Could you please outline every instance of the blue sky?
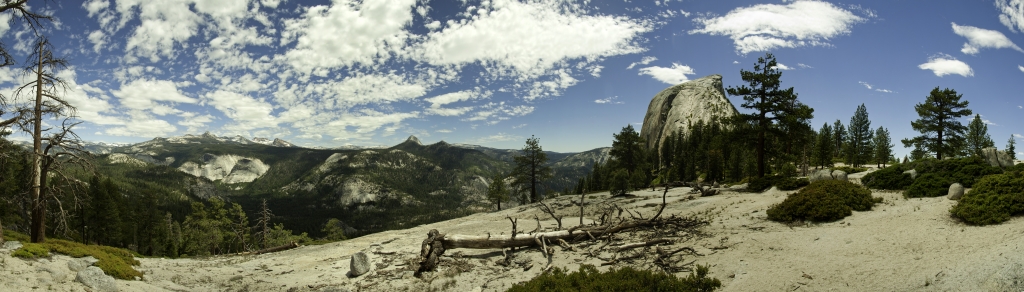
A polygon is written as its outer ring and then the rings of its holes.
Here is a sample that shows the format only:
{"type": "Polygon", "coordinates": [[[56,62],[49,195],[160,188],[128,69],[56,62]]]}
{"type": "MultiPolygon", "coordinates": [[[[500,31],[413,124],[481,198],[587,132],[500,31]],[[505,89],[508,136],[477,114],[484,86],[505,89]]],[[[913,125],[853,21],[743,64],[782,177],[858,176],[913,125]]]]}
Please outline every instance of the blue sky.
{"type": "MultiPolygon", "coordinates": [[[[210,132],[229,136],[281,138],[303,146],[394,145],[414,134],[426,143],[442,141],[518,149],[533,134],[547,151],[574,152],[610,146],[613,134],[629,123],[639,128],[651,97],[670,85],[712,74],[723,74],[725,86],[740,86],[739,69],[751,69],[757,58],[771,51],[785,67],[782,86],[793,86],[802,101],[815,109],[813,127],[840,119],[845,125],[861,102],[867,106],[873,129],[883,125],[891,131],[899,156],[908,153],[897,140],[916,135],[909,123],[917,117],[913,109],[935,86],[956,89],[989,124],[989,132],[1000,149],[1013,134],[1024,143],[1024,97],[1020,91],[1024,68],[1024,0],[917,1],[764,1],[382,0],[299,1],[295,0],[93,0],[34,4],[33,10],[50,13],[58,19],[42,30],[73,66],[62,74],[74,87],[66,96],[78,109],[80,135],[88,141],[137,142],[156,137],[210,132]]],[[[33,36],[19,21],[0,27],[0,37],[20,62],[26,55],[33,36]]],[[[10,67],[0,70],[0,88],[6,92],[24,80],[20,70],[10,67]]],[[[737,107],[742,99],[730,97],[737,107]]]]}

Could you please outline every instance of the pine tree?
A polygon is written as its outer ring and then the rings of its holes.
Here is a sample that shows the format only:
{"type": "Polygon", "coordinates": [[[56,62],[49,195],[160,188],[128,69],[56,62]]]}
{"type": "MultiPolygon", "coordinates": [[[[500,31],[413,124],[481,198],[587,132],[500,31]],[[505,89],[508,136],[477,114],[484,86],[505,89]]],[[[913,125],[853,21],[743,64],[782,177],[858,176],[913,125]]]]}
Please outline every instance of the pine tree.
{"type": "Polygon", "coordinates": [[[495,175],[492,179],[492,183],[488,187],[487,196],[488,200],[497,205],[497,208],[500,212],[501,208],[500,203],[508,200],[508,192],[504,180],[504,176],[500,173],[495,175]]]}
{"type": "Polygon", "coordinates": [[[1012,134],[1007,144],[1006,149],[1007,154],[1011,157],[1012,161],[1016,159],[1015,140],[1013,135],[1012,134]]]}
{"type": "Polygon", "coordinates": [[[911,122],[912,128],[923,135],[901,140],[905,147],[915,146],[915,150],[922,149],[935,154],[937,159],[941,160],[944,156],[948,157],[957,153],[961,146],[966,127],[959,122],[959,118],[972,114],[971,110],[967,108],[969,101],[961,101],[962,94],[957,94],[955,90],[949,89],[940,90],[937,86],[930,93],[925,102],[915,105],[915,109],[919,116],[917,120],[911,122]]]}
{"type": "Polygon", "coordinates": [[[982,149],[990,147],[994,147],[994,143],[988,132],[988,127],[980,117],[980,115],[976,114],[973,120],[969,123],[966,138],[967,151],[972,155],[979,156],[983,156],[982,149]]]}
{"type": "Polygon", "coordinates": [[[822,167],[831,166],[835,144],[833,142],[833,132],[828,123],[824,123],[818,134],[818,140],[816,144],[815,159],[815,165],[822,167]]]}
{"type": "Polygon", "coordinates": [[[875,148],[874,155],[874,159],[876,164],[880,164],[884,167],[889,160],[893,153],[892,148],[894,146],[891,141],[890,135],[888,130],[880,126],[875,132],[874,137],[874,141],[873,143],[875,148]]]}
{"type": "Polygon", "coordinates": [[[857,109],[851,118],[848,130],[848,148],[850,150],[846,154],[847,159],[846,163],[855,167],[859,166],[867,162],[872,157],[871,144],[873,133],[870,127],[870,122],[865,105],[861,104],[857,109]]]}
{"type": "Polygon", "coordinates": [[[617,134],[613,134],[612,148],[609,153],[614,162],[613,167],[614,171],[621,169],[626,171],[626,176],[632,184],[638,186],[643,185],[646,178],[645,166],[646,162],[644,141],[631,125],[627,125],[617,134]]]}
{"type": "Polygon", "coordinates": [[[516,164],[513,174],[516,179],[516,185],[520,186],[523,190],[529,190],[529,198],[531,202],[537,202],[541,200],[540,195],[537,191],[537,186],[552,176],[551,168],[546,165],[548,159],[542,148],[539,144],[539,139],[532,136],[526,140],[526,144],[522,150],[523,155],[513,157],[516,164]]]}
{"type": "Polygon", "coordinates": [[[845,144],[847,132],[844,126],[838,118],[834,123],[833,128],[833,141],[834,139],[833,157],[837,158],[842,157],[843,151],[845,144]]]}
{"type": "Polygon", "coordinates": [[[779,123],[789,120],[798,121],[813,118],[813,109],[800,102],[793,88],[781,89],[780,79],[782,75],[782,71],[778,69],[778,65],[773,55],[769,53],[759,58],[752,71],[741,70],[740,74],[743,81],[747,82],[749,86],[729,87],[726,91],[731,95],[743,97],[744,102],[741,106],[748,109],[753,109],[754,113],[738,115],[738,120],[742,122],[752,122],[756,124],[757,140],[756,152],[757,156],[757,177],[764,177],[766,169],[766,162],[770,159],[766,157],[768,134],[775,134],[781,136],[785,135],[775,126],[779,123]]]}

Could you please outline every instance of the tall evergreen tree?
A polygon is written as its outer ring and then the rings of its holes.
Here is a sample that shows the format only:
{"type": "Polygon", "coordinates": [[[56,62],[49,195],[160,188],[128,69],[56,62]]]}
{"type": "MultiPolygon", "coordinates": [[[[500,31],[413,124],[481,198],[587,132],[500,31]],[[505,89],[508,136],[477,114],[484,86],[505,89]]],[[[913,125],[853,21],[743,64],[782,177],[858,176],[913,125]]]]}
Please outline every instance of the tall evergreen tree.
{"type": "Polygon", "coordinates": [[[504,175],[499,173],[495,175],[492,179],[492,183],[488,188],[487,196],[488,200],[497,205],[497,210],[502,210],[500,205],[502,201],[508,201],[508,192],[505,186],[504,175]]]}
{"type": "Polygon", "coordinates": [[[1015,140],[1013,135],[1012,134],[1010,138],[1008,141],[1006,148],[1005,148],[1007,153],[1011,158],[1012,159],[1016,159],[1015,140]]]}
{"type": "Polygon", "coordinates": [[[982,149],[990,147],[994,147],[994,143],[988,132],[988,127],[981,118],[979,114],[976,114],[973,120],[969,123],[966,138],[967,151],[972,155],[979,156],[983,156],[982,149]]]}
{"type": "Polygon", "coordinates": [[[816,144],[815,156],[815,165],[821,167],[831,166],[835,144],[833,138],[833,132],[828,123],[824,123],[818,133],[818,140],[816,144]]]}
{"type": "Polygon", "coordinates": [[[764,177],[765,173],[767,143],[768,135],[773,134],[783,134],[776,126],[778,122],[788,120],[805,120],[813,117],[813,109],[800,102],[793,88],[781,89],[780,79],[782,75],[774,56],[769,53],[759,58],[752,71],[740,70],[741,79],[749,84],[736,87],[730,87],[726,90],[730,95],[742,96],[744,100],[742,107],[755,110],[749,114],[741,114],[737,117],[740,122],[752,122],[756,124],[757,142],[757,177],[764,177]]]}
{"type": "Polygon", "coordinates": [[[631,125],[627,125],[617,134],[613,134],[613,139],[612,148],[609,153],[616,163],[614,169],[626,169],[627,177],[631,178],[635,176],[637,172],[646,172],[643,168],[645,163],[644,146],[644,141],[631,125]]]}
{"type": "Polygon", "coordinates": [[[552,172],[550,167],[546,165],[548,159],[542,148],[539,144],[539,139],[532,136],[526,140],[526,144],[522,150],[523,154],[515,157],[514,160],[516,165],[512,175],[516,178],[515,184],[519,186],[524,190],[529,190],[529,197],[532,202],[537,202],[541,199],[536,187],[541,183],[552,176],[552,172]]]}
{"type": "Polygon", "coordinates": [[[888,130],[880,126],[875,132],[873,146],[874,144],[874,159],[877,165],[879,164],[884,167],[889,160],[893,153],[892,148],[893,146],[890,135],[888,130]]]}
{"type": "Polygon", "coordinates": [[[935,154],[937,159],[941,160],[944,156],[948,157],[957,153],[966,129],[957,119],[972,114],[971,110],[967,108],[969,102],[965,100],[961,102],[962,94],[957,94],[955,90],[949,89],[940,90],[936,86],[926,98],[925,102],[915,105],[915,109],[919,116],[917,120],[911,122],[912,128],[923,135],[901,140],[905,147],[919,147],[935,154]]]}
{"type": "Polygon", "coordinates": [[[842,157],[843,151],[847,136],[847,132],[844,126],[838,118],[834,123],[832,128],[833,132],[833,138],[834,142],[833,155],[837,158],[842,157]]]}
{"type": "Polygon", "coordinates": [[[854,115],[851,118],[848,130],[848,153],[846,153],[846,164],[856,167],[868,162],[873,157],[871,149],[871,144],[873,133],[870,127],[870,122],[865,105],[862,103],[856,110],[854,115]]]}

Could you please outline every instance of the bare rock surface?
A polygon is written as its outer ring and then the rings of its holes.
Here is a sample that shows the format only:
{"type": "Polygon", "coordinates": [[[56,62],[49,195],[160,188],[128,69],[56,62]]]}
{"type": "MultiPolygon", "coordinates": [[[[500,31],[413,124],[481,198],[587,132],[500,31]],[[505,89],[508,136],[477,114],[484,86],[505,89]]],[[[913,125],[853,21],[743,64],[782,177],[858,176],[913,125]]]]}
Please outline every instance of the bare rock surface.
{"type": "MultiPolygon", "coordinates": [[[[949,217],[949,210],[956,202],[941,197],[905,199],[897,192],[875,191],[871,195],[885,199],[870,211],[856,212],[839,222],[789,225],[766,220],[765,210],[783,201],[791,192],[772,190],[757,195],[725,189],[717,196],[695,198],[687,186],[669,189],[664,216],[702,214],[711,218],[711,224],[703,228],[704,235],[671,237],[671,243],[658,247],[665,251],[691,246],[696,254],[682,255],[682,261],[711,266],[709,276],[722,280],[722,291],[1020,291],[1024,276],[1024,240],[1024,217],[1015,217],[1002,224],[987,226],[968,226],[949,217]]],[[[542,274],[548,261],[537,247],[521,248],[514,253],[514,266],[496,265],[505,257],[500,249],[450,249],[444,254],[436,272],[425,272],[423,278],[413,277],[422,242],[431,228],[447,234],[482,235],[510,234],[511,225],[506,217],[517,218],[521,237],[540,225],[542,233],[555,230],[558,225],[552,217],[531,204],[403,229],[371,234],[335,243],[305,246],[281,252],[257,255],[175,259],[139,258],[138,270],[146,274],[141,281],[114,280],[121,291],[475,291],[501,291],[542,274]],[[346,277],[352,269],[351,260],[357,252],[366,252],[371,269],[357,278],[346,277]]],[[[56,282],[48,271],[36,269],[47,264],[64,269],[68,257],[56,255],[48,262],[10,257],[10,250],[0,250],[0,283],[5,291],[30,291],[39,286],[52,291],[98,291],[75,281],[56,282]]],[[[617,245],[647,241],[649,237],[618,233],[605,248],[606,238],[596,243],[584,240],[567,242],[572,249],[554,246],[551,266],[576,271],[581,264],[596,265],[600,271],[627,266],[655,270],[643,261],[622,261],[605,267],[597,256],[611,258],[617,245]]],[[[602,208],[616,206],[648,218],[659,210],[663,192],[635,190],[630,197],[612,197],[607,192],[586,195],[583,225],[601,220],[602,208]]],[[[562,219],[563,230],[579,225],[579,196],[563,196],[545,200],[562,219]]],[[[638,254],[656,254],[655,247],[636,249],[638,254]]],[[[687,272],[675,272],[676,277],[686,277],[687,272]]],[[[633,253],[620,253],[620,259],[633,253]]]]}
{"type": "Polygon", "coordinates": [[[1014,162],[1011,158],[1005,151],[999,150],[993,147],[985,148],[982,151],[982,152],[986,160],[991,166],[1004,168],[1013,166],[1014,162]]]}
{"type": "Polygon", "coordinates": [[[731,117],[738,114],[737,108],[727,99],[722,83],[722,75],[715,74],[682,83],[668,88],[660,92],[651,100],[639,135],[647,142],[647,148],[652,149],[663,144],[666,138],[674,132],[686,133],[689,129],[690,124],[700,121],[709,122],[715,119],[731,117]]]}
{"type": "Polygon", "coordinates": [[[848,180],[847,174],[843,171],[839,170],[824,169],[813,172],[808,178],[809,182],[814,182],[820,180],[848,180]]]}
{"type": "Polygon", "coordinates": [[[220,180],[228,184],[250,182],[260,177],[269,170],[269,166],[259,159],[234,155],[223,155],[205,154],[202,163],[186,162],[179,166],[177,170],[199,177],[203,177],[215,181],[220,180]]]}
{"type": "Polygon", "coordinates": [[[117,284],[113,277],[106,275],[99,267],[91,266],[78,272],[76,278],[77,281],[91,288],[95,291],[114,292],[119,291],[117,284]]]}

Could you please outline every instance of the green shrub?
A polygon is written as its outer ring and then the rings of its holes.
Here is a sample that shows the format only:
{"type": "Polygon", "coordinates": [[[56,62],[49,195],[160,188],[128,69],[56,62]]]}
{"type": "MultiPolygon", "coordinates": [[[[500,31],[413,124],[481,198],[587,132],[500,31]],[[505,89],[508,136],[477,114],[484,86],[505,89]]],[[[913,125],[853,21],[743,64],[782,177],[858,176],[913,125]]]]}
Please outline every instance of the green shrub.
{"type": "Polygon", "coordinates": [[[821,180],[812,183],[796,193],[789,196],[781,203],[772,207],[767,210],[768,219],[780,222],[789,222],[803,220],[822,222],[836,221],[852,214],[852,210],[861,211],[868,211],[880,200],[872,198],[870,190],[866,188],[847,181],[833,180],[821,180]]]}
{"type": "Polygon", "coordinates": [[[795,190],[805,186],[809,185],[810,181],[806,178],[802,178],[787,177],[776,180],[775,185],[781,190],[787,191],[791,190],[795,190]]]}
{"type": "Polygon", "coordinates": [[[984,176],[1003,173],[1003,170],[998,167],[994,167],[987,165],[969,164],[971,165],[965,165],[955,171],[951,177],[952,182],[957,182],[962,184],[966,188],[972,188],[976,181],[984,176]]]}
{"type": "Polygon", "coordinates": [[[857,167],[844,166],[840,167],[835,167],[831,169],[835,170],[839,170],[843,171],[848,174],[850,174],[862,172],[867,171],[867,167],[857,167]]]}
{"type": "Polygon", "coordinates": [[[971,192],[965,194],[951,210],[952,215],[968,224],[979,225],[997,224],[1007,221],[1012,216],[1024,215],[1024,175],[1018,172],[986,176],[978,180],[971,192]]]}
{"type": "Polygon", "coordinates": [[[913,182],[912,175],[903,173],[904,170],[897,165],[893,165],[868,174],[863,177],[860,181],[868,188],[888,190],[902,190],[908,188],[913,182]]]}
{"type": "Polygon", "coordinates": [[[104,271],[104,273],[118,279],[131,280],[137,277],[143,277],[142,273],[131,267],[140,264],[128,250],[106,246],[94,245],[87,245],[75,242],[56,239],[49,239],[42,243],[37,243],[23,242],[23,246],[12,253],[13,256],[28,258],[48,257],[50,251],[76,258],[88,256],[92,256],[98,260],[95,265],[104,271]]]}
{"type": "Polygon", "coordinates": [[[978,157],[971,157],[967,158],[951,159],[945,160],[925,159],[906,164],[905,169],[915,169],[922,175],[930,173],[949,178],[953,182],[961,183],[966,188],[972,188],[975,181],[980,178],[987,175],[1004,173],[1002,169],[990,165],[984,160],[978,157]]]}
{"type": "Polygon", "coordinates": [[[708,267],[698,265],[695,272],[684,278],[678,278],[673,275],[645,270],[637,270],[630,267],[624,267],[620,269],[613,269],[606,272],[599,272],[593,265],[581,265],[578,272],[566,273],[565,269],[555,268],[549,273],[542,274],[527,282],[516,284],[506,291],[512,292],[525,291],[603,291],[697,291],[701,292],[712,291],[721,287],[721,282],[717,279],[707,277],[708,267]]]}
{"type": "Polygon", "coordinates": [[[908,198],[933,197],[943,196],[948,194],[949,187],[953,182],[947,178],[934,173],[927,173],[919,176],[904,192],[904,196],[908,198]]]}
{"type": "Polygon", "coordinates": [[[747,189],[751,191],[757,192],[761,192],[771,187],[773,184],[774,176],[766,176],[761,178],[749,178],[747,189]]]}

